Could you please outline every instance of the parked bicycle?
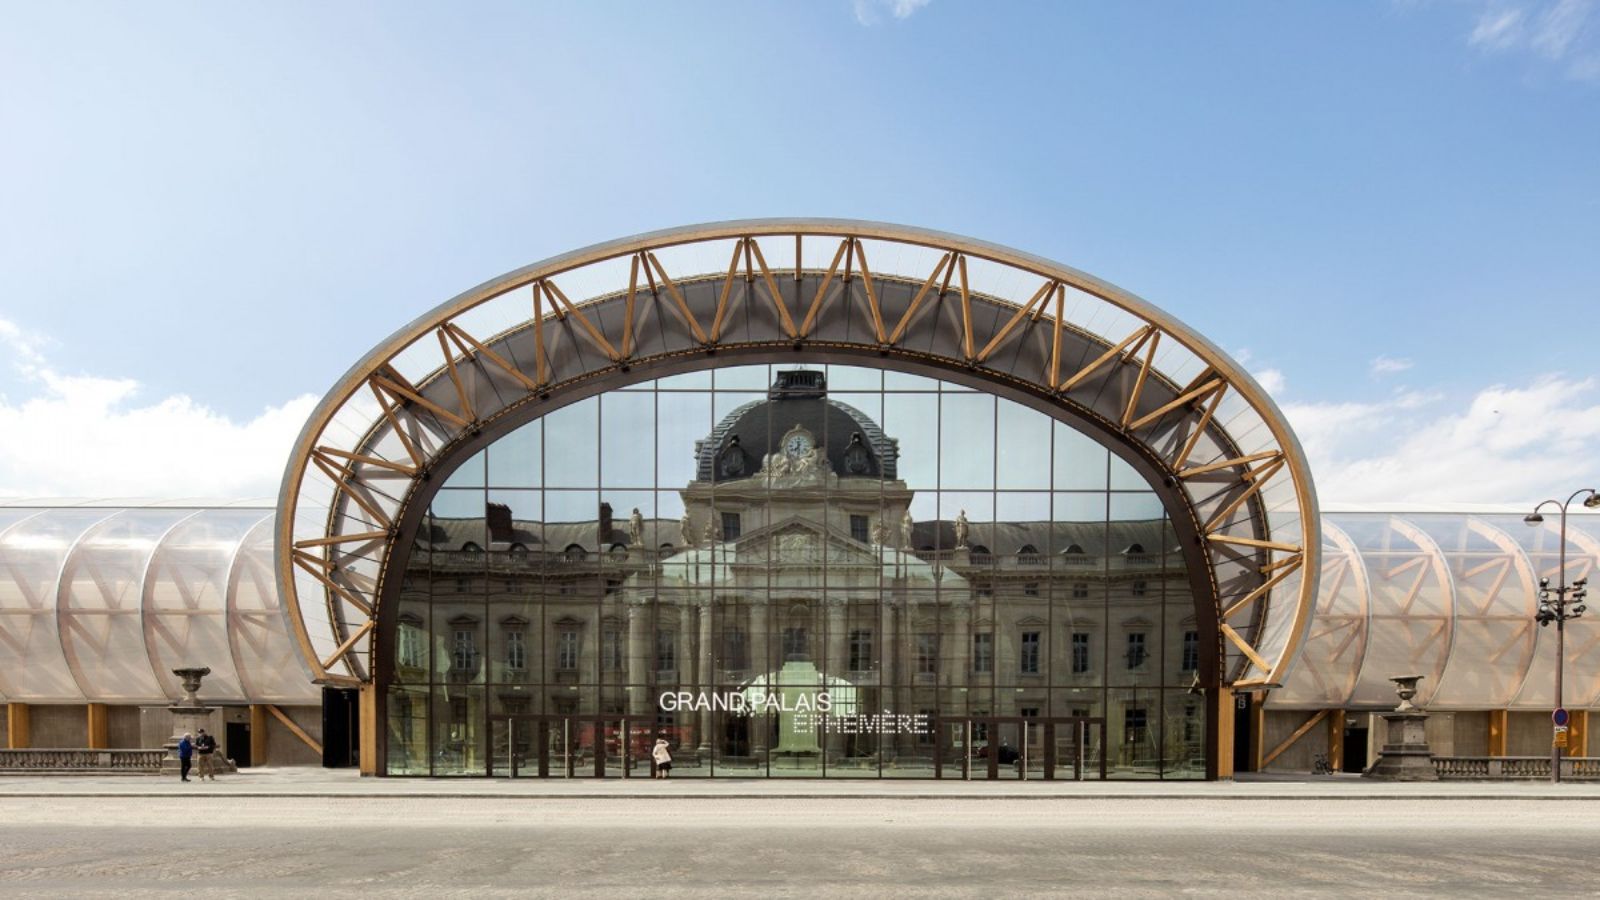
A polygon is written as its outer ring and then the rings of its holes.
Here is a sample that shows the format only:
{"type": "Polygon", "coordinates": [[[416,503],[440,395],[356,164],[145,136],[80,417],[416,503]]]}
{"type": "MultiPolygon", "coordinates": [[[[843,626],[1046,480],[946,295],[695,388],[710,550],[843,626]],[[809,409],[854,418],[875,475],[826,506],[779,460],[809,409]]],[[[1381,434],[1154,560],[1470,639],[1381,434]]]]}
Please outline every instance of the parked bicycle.
{"type": "Polygon", "coordinates": [[[1316,754],[1313,759],[1313,774],[1322,775],[1330,775],[1334,774],[1334,770],[1325,754],[1316,754]]]}

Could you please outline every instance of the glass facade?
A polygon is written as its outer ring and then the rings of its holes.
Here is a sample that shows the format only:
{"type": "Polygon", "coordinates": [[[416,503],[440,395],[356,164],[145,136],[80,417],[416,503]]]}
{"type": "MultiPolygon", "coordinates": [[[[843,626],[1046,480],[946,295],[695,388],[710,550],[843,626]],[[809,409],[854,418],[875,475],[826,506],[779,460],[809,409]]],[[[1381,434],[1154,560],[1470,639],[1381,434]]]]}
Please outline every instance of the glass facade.
{"type": "Polygon", "coordinates": [[[870,368],[747,366],[663,378],[573,403],[506,434],[455,470],[436,494],[410,548],[395,618],[385,629],[374,660],[385,692],[385,764],[391,775],[637,775],[649,772],[648,746],[664,735],[674,754],[674,776],[943,777],[1099,777],[1203,778],[1206,707],[1194,684],[1198,636],[1187,572],[1161,503],[1142,477],[1090,437],[1042,413],[990,394],[944,382],[870,368]]]}

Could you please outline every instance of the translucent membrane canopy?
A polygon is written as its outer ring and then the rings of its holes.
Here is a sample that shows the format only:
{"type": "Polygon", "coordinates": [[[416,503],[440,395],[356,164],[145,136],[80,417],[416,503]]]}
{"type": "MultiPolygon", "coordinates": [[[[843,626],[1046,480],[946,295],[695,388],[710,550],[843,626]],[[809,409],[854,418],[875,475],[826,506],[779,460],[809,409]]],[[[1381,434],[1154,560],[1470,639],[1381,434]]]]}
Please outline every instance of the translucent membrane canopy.
{"type": "Polygon", "coordinates": [[[221,702],[308,702],[319,696],[299,658],[271,576],[271,510],[259,508],[157,508],[0,508],[0,696],[13,701],[40,703],[159,703],[177,699],[182,693],[173,667],[208,666],[201,698],[221,702]]]}
{"type": "MultiPolygon", "coordinates": [[[[1533,527],[1516,515],[1339,513],[1324,519],[1325,558],[1312,627],[1291,678],[1268,698],[1269,705],[1286,708],[1391,708],[1397,703],[1390,677],[1423,674],[1416,702],[1435,709],[1549,709],[1554,703],[1555,628],[1540,628],[1535,621],[1540,577],[1558,585],[1561,560],[1559,526],[1553,516],[1533,527]]],[[[1591,616],[1567,622],[1565,704],[1575,708],[1600,705],[1600,628],[1591,616]]],[[[1569,518],[1565,559],[1568,583],[1588,575],[1600,559],[1600,516],[1584,515],[1569,518]]]]}
{"type": "Polygon", "coordinates": [[[1240,366],[1205,338],[1139,297],[1059,263],[956,235],[878,223],[805,219],[744,221],[673,229],[586,248],[518,270],[467,291],[411,322],[358,361],[314,411],[291,456],[280,495],[275,570],[303,652],[318,680],[343,683],[371,681],[371,653],[386,591],[396,590],[390,551],[408,543],[441,479],[495,437],[579,400],[651,379],[746,363],[847,364],[940,378],[1028,403],[1066,421],[1140,465],[1172,511],[1209,612],[1203,626],[1227,655],[1219,678],[1241,686],[1269,684],[1282,678],[1307,625],[1322,542],[1310,473],[1292,432],[1274,404],[1240,366]]]}

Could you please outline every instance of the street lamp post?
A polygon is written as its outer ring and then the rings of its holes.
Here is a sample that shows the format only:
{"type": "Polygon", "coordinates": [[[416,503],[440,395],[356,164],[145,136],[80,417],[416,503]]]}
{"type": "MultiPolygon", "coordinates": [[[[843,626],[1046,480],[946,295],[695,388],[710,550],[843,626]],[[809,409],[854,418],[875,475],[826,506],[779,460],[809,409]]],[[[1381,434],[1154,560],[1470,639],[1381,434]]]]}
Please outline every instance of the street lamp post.
{"type": "MultiPolygon", "coordinates": [[[[1568,508],[1573,500],[1584,494],[1583,506],[1593,509],[1600,506],[1600,494],[1593,488],[1577,490],[1563,502],[1548,500],[1541,502],[1524,520],[1527,524],[1536,526],[1545,520],[1539,511],[1547,505],[1556,505],[1560,511],[1557,583],[1552,597],[1548,577],[1540,577],[1539,605],[1535,617],[1541,628],[1555,622],[1557,630],[1554,704],[1557,711],[1563,710],[1564,626],[1566,621],[1580,617],[1586,611],[1587,577],[1579,579],[1569,586],[1566,582],[1566,527],[1568,508]]],[[[1552,783],[1561,783],[1560,762],[1563,748],[1553,735],[1551,754],[1552,783]]],[[[1565,728],[1564,723],[1556,723],[1556,728],[1565,728]]]]}

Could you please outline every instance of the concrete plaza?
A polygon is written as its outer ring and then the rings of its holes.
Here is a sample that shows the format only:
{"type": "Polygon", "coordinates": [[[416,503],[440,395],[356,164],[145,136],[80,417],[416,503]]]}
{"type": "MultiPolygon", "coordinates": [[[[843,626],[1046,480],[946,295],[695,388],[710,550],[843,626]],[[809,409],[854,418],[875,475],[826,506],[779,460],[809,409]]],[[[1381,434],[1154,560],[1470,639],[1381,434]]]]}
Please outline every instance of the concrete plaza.
{"type": "Polygon", "coordinates": [[[1376,785],[1356,779],[1190,784],[1016,784],[908,782],[545,781],[508,783],[357,779],[339,771],[285,770],[251,773],[204,784],[134,778],[0,778],[0,882],[6,895],[134,896],[203,890],[210,896],[366,895],[417,896],[881,896],[1267,894],[1428,896],[1581,894],[1595,891],[1594,849],[1600,840],[1600,787],[1582,785],[1376,785]]]}

